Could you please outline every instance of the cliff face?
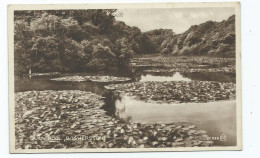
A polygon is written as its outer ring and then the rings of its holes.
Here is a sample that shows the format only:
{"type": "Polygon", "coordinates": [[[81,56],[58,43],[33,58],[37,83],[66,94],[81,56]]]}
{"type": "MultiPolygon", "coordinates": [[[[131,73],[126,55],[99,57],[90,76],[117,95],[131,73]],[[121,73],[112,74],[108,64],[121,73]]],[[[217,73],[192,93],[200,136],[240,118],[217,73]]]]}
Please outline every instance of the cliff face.
{"type": "Polygon", "coordinates": [[[160,35],[160,40],[155,40],[157,39],[153,37],[159,37],[154,35],[154,31],[143,33],[149,36],[152,42],[157,44],[157,48],[158,48],[157,52],[170,54],[183,55],[207,55],[222,56],[226,56],[235,57],[235,16],[233,15],[226,20],[219,22],[208,21],[199,25],[195,25],[190,27],[187,31],[181,34],[177,34],[169,33],[167,35],[163,34],[160,35]]]}

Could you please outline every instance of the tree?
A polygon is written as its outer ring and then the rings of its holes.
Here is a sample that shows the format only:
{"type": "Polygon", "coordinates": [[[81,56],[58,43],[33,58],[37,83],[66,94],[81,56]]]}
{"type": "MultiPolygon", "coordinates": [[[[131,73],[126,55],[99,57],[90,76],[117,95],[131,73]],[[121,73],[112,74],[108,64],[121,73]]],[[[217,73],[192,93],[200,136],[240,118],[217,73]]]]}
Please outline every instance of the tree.
{"type": "Polygon", "coordinates": [[[30,11],[19,11],[15,12],[15,59],[15,65],[19,65],[17,71],[24,73],[30,69],[34,72],[67,71],[77,72],[91,69],[106,69],[107,67],[124,66],[128,66],[131,58],[132,58],[134,53],[139,53],[143,52],[142,41],[142,34],[139,28],[135,27],[131,27],[122,22],[117,22],[114,17],[115,9],[91,9],[87,10],[52,10],[30,11]]]}
{"type": "Polygon", "coordinates": [[[26,73],[28,73],[30,69],[31,71],[32,61],[32,54],[30,49],[32,45],[31,37],[32,39],[32,33],[30,32],[30,28],[25,20],[16,20],[14,23],[14,61],[15,75],[20,75],[26,73]]]}
{"type": "Polygon", "coordinates": [[[125,67],[129,65],[130,61],[130,60],[133,56],[134,55],[134,51],[132,49],[133,42],[132,44],[129,39],[125,38],[121,38],[116,41],[116,43],[118,50],[117,54],[118,58],[118,63],[119,67],[125,67]]]}
{"type": "Polygon", "coordinates": [[[54,36],[48,36],[46,37],[38,36],[34,38],[33,39],[34,43],[31,49],[32,53],[32,57],[31,58],[33,62],[32,67],[34,72],[43,72],[60,71],[62,70],[62,66],[61,64],[60,57],[59,40],[54,36]]]}

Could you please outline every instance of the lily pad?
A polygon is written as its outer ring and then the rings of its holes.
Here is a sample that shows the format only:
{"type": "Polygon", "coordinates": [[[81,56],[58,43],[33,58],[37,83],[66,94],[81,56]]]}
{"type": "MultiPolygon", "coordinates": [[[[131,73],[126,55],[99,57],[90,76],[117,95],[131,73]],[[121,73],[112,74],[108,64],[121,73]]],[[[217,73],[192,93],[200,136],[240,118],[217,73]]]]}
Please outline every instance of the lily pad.
{"type": "Polygon", "coordinates": [[[50,80],[59,81],[72,81],[77,82],[75,81],[80,82],[85,81],[102,82],[119,82],[128,81],[132,79],[127,77],[123,77],[107,76],[66,76],[64,77],[54,78],[50,80]]]}
{"type": "Polygon", "coordinates": [[[140,100],[149,101],[147,102],[155,101],[159,103],[171,103],[194,102],[206,102],[224,100],[235,100],[236,94],[236,84],[232,83],[224,83],[209,81],[169,81],[161,82],[149,81],[147,82],[139,82],[120,84],[112,84],[105,87],[105,88],[118,90],[128,94],[128,95],[133,96],[140,100]]]}
{"type": "Polygon", "coordinates": [[[205,137],[205,132],[189,132],[192,130],[183,130],[183,127],[193,127],[193,125],[185,125],[172,123],[162,124],[136,123],[123,122],[117,119],[107,115],[105,111],[101,108],[105,101],[99,96],[93,93],[82,91],[73,90],[55,91],[47,90],[45,91],[34,91],[20,92],[15,94],[15,134],[16,148],[21,149],[27,148],[34,149],[44,149],[53,148],[57,149],[62,148],[125,148],[130,147],[134,148],[139,147],[171,147],[190,146],[190,141],[199,142],[203,142],[198,146],[211,146],[213,144],[207,140],[201,140],[202,137],[205,137]],[[48,139],[52,136],[55,138],[59,138],[58,140],[48,139]],[[83,104],[87,104],[90,106],[78,106],[83,104]],[[38,102],[41,102],[40,108],[38,102]]]}

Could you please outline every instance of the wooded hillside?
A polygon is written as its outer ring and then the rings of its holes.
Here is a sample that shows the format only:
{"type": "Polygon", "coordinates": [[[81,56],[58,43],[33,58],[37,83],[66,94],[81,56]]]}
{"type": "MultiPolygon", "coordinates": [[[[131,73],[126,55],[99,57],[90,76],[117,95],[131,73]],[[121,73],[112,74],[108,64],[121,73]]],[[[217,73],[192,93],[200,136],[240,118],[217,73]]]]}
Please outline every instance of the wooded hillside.
{"type": "Polygon", "coordinates": [[[116,9],[93,9],[91,10],[59,10],[37,11],[15,11],[14,46],[15,68],[15,74],[18,75],[28,73],[29,69],[33,72],[52,72],[56,71],[63,72],[76,72],[100,69],[105,69],[109,67],[125,67],[129,65],[130,60],[134,54],[159,53],[182,55],[208,55],[231,56],[235,56],[235,17],[233,16],[227,20],[220,22],[215,22],[209,21],[197,26],[193,26],[188,30],[182,34],[176,34],[170,29],[161,29],[153,30],[148,32],[142,33],[138,27],[126,25],[123,21],[117,21],[114,16],[116,9]]]}
{"type": "Polygon", "coordinates": [[[181,34],[175,34],[170,30],[164,29],[154,30],[143,33],[145,35],[147,35],[157,49],[156,48],[157,53],[161,53],[179,55],[209,55],[227,57],[235,57],[235,17],[234,15],[225,20],[218,22],[208,21],[199,25],[191,26],[188,30],[181,34]]]}

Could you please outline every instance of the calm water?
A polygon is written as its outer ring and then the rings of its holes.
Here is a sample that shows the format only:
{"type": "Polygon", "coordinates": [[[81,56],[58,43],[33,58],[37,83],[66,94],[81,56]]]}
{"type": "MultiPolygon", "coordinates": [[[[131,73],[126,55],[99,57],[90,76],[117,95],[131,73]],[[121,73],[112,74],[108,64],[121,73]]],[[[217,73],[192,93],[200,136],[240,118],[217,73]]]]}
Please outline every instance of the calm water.
{"type": "Polygon", "coordinates": [[[236,78],[234,73],[215,72],[195,72],[191,73],[177,72],[152,72],[146,73],[148,72],[145,72],[140,75],[139,81],[181,81],[190,81],[194,80],[201,81],[209,81],[226,82],[230,82],[234,83],[236,82],[235,78],[236,78]]]}
{"type": "Polygon", "coordinates": [[[173,73],[171,76],[155,75],[151,74],[141,75],[141,79],[140,82],[149,81],[191,81],[191,79],[187,77],[185,77],[181,74],[179,73],[181,72],[175,72],[177,73],[173,73]]]}
{"type": "MultiPolygon", "coordinates": [[[[127,96],[124,94],[111,91],[103,87],[109,83],[87,82],[75,82],[55,81],[49,80],[54,77],[36,77],[20,79],[15,81],[15,92],[33,90],[75,90],[90,91],[96,93],[105,97],[105,105],[104,107],[109,115],[116,117],[125,121],[134,122],[164,123],[175,122],[185,122],[196,125],[199,128],[207,131],[209,136],[214,137],[218,137],[222,134],[224,134],[228,137],[226,141],[215,141],[215,145],[223,145],[227,146],[236,144],[236,107],[235,101],[229,101],[206,103],[171,104],[165,104],[147,103],[143,101],[136,100],[135,98],[127,96]]],[[[229,82],[235,83],[235,74],[221,73],[183,73],[179,72],[167,73],[147,73],[140,70],[132,70],[130,71],[105,73],[105,75],[121,76],[125,76],[133,78],[131,82],[135,81],[139,82],[150,81],[188,81],[197,80],[206,81],[229,82]]],[[[76,74],[79,75],[104,75],[104,72],[102,73],[92,73],[76,74]]],[[[63,74],[58,76],[64,76],[63,74]]]]}
{"type": "Polygon", "coordinates": [[[132,97],[122,94],[114,92],[114,102],[115,108],[109,108],[106,110],[110,110],[110,114],[115,114],[113,115],[125,121],[134,122],[157,123],[185,122],[186,123],[194,124],[200,129],[207,130],[209,137],[218,137],[223,134],[225,134],[227,139],[226,141],[214,141],[216,145],[236,145],[236,105],[235,101],[209,102],[211,103],[192,103],[170,104],[166,103],[162,104],[153,103],[136,100],[132,97]]]}

